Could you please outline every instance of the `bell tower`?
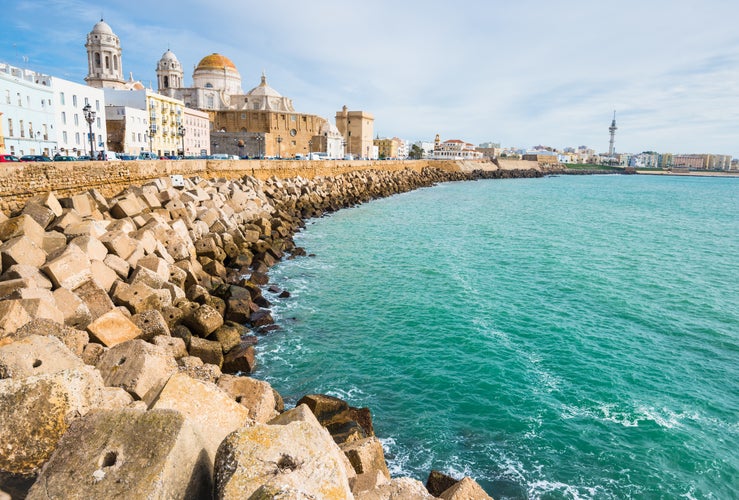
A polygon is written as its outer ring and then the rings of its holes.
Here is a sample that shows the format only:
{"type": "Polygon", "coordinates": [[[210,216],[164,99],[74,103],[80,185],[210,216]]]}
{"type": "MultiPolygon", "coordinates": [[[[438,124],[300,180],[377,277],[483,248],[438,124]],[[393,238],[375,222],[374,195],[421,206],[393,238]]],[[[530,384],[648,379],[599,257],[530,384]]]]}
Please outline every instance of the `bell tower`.
{"type": "Polygon", "coordinates": [[[160,94],[167,95],[171,97],[175,97],[174,89],[179,89],[183,87],[183,70],[179,61],[173,52],[168,49],[163,55],[159,61],[156,70],[158,86],[158,91],[160,94]]]}
{"type": "Polygon", "coordinates": [[[99,88],[123,88],[125,84],[123,77],[120,42],[118,37],[113,32],[109,25],[101,19],[87,36],[86,46],[88,58],[88,75],[84,78],[89,86],[99,88]]]}

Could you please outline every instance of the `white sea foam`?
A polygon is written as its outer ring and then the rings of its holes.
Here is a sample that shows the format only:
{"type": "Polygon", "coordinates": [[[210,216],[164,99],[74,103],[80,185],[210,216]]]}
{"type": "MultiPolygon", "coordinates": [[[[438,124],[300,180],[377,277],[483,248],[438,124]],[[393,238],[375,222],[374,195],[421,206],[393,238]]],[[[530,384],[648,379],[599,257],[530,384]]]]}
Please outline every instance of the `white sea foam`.
{"type": "Polygon", "coordinates": [[[530,498],[535,499],[541,498],[545,496],[548,498],[553,492],[561,495],[565,498],[570,498],[574,500],[580,500],[602,498],[604,493],[599,487],[594,487],[576,486],[556,481],[540,480],[530,482],[527,486],[527,492],[530,498]]]}

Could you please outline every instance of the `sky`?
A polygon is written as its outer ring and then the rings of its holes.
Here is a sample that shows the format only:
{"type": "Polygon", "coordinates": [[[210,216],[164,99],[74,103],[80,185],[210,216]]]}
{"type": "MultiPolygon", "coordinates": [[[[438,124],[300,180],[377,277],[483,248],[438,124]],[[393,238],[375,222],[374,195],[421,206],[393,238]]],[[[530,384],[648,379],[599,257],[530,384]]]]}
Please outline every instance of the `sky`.
{"type": "Polygon", "coordinates": [[[498,142],[504,147],[530,148],[539,144],[556,148],[587,146],[599,152],[608,152],[610,124],[615,110],[618,129],[615,139],[616,152],[705,153],[739,155],[739,1],[735,0],[514,0],[340,0],[269,0],[169,1],[17,0],[5,3],[0,42],[0,61],[81,83],[87,73],[86,36],[102,17],[121,40],[123,73],[156,89],[156,64],[169,47],[183,64],[186,86],[192,85],[192,70],[203,57],[215,52],[226,56],[238,67],[244,92],[258,85],[263,70],[271,87],[293,100],[297,112],[319,115],[332,121],[343,105],[373,114],[375,135],[413,140],[460,139],[471,143],[498,142]]]}

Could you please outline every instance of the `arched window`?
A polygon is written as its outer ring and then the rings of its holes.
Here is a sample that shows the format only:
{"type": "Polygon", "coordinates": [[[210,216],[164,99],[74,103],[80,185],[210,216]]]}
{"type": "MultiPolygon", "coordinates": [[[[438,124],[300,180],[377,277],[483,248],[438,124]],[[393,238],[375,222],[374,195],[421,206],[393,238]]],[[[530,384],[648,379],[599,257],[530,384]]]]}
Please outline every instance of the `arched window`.
{"type": "Polygon", "coordinates": [[[164,76],[163,79],[163,88],[169,88],[169,78],[168,76],[164,76]]]}
{"type": "Polygon", "coordinates": [[[94,55],[94,61],[95,67],[100,68],[101,64],[101,60],[100,53],[96,52],[94,55]]]}
{"type": "Polygon", "coordinates": [[[115,56],[114,54],[113,59],[114,70],[118,71],[118,58],[116,54],[115,56]]]}
{"type": "Polygon", "coordinates": [[[210,83],[206,83],[205,86],[205,88],[209,88],[207,89],[213,88],[213,85],[210,83]]]}
{"type": "Polygon", "coordinates": [[[105,56],[105,69],[108,70],[110,69],[110,58],[109,56],[105,56]]]}

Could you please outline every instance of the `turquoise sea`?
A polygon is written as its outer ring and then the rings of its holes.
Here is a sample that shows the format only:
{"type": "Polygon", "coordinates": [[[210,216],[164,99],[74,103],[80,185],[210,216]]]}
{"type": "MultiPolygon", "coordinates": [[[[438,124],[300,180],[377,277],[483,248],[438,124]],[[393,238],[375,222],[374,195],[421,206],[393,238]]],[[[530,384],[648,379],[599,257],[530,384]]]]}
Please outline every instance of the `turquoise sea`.
{"type": "Polygon", "coordinates": [[[274,312],[282,329],[260,339],[258,377],[269,381],[292,405],[305,393],[327,393],[344,398],[353,406],[370,406],[393,475],[408,475],[425,482],[430,469],[474,477],[495,499],[559,498],[738,498],[739,493],[739,179],[638,176],[566,176],[544,178],[447,183],[372,202],[310,221],[295,242],[316,256],[284,261],[270,271],[271,280],[293,295],[287,299],[274,299],[274,312]]]}

